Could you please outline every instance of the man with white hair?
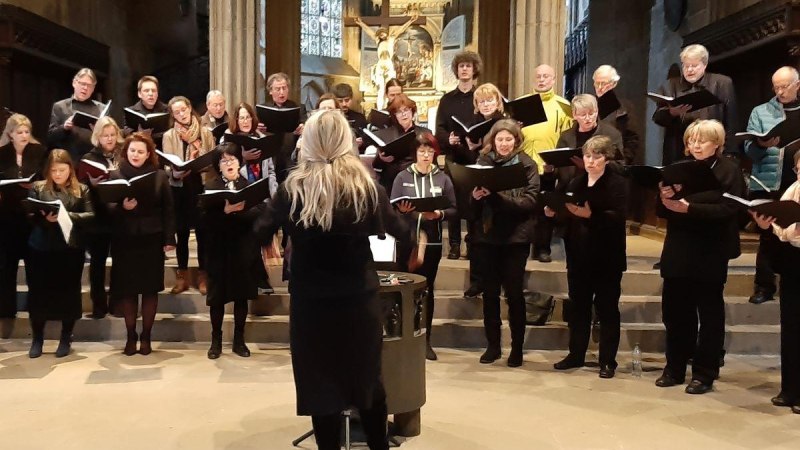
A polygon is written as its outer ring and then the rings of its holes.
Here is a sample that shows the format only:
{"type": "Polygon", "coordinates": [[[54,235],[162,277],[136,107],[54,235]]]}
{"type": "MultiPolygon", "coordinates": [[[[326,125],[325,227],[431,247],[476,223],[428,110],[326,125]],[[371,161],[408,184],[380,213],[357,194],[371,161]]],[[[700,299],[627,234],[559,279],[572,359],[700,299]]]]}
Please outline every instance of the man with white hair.
{"type": "Polygon", "coordinates": [[[213,129],[215,127],[228,122],[228,115],[226,109],[225,97],[221,91],[217,90],[210,90],[206,97],[206,103],[207,111],[201,118],[201,125],[205,127],[213,129]]]}
{"type": "MultiPolygon", "coordinates": [[[[633,164],[635,157],[639,150],[639,137],[637,133],[631,129],[630,117],[625,106],[627,102],[620,98],[619,93],[615,92],[620,104],[619,108],[606,116],[599,118],[601,121],[614,126],[621,134],[623,141],[623,146],[622,151],[625,164],[628,165],[633,164]]],[[[610,91],[616,88],[621,77],[613,66],[609,65],[601,65],[594,72],[592,78],[596,96],[599,102],[601,97],[610,91]]]]}
{"type": "Polygon", "coordinates": [[[736,98],[732,80],[724,75],[706,72],[709,56],[707,49],[699,44],[688,45],[680,54],[681,68],[681,76],[669,79],[658,89],[657,93],[665,96],[676,97],[700,90],[706,90],[720,99],[722,103],[691,112],[689,105],[680,105],[672,107],[666,105],[658,107],[652,118],[654,122],[665,129],[662,164],[667,165],[682,158],[684,154],[683,134],[687,127],[697,119],[716,119],[722,123],[726,131],[725,154],[738,154],[737,143],[733,136],[734,128],[737,124],[736,115],[736,98]]]}
{"type": "MultiPolygon", "coordinates": [[[[786,119],[794,123],[792,135],[779,136],[768,139],[755,139],[745,142],[745,153],[752,161],[752,177],[756,179],[750,183],[751,198],[765,198],[780,199],[782,194],[798,178],[793,171],[795,150],[787,147],[782,152],[781,147],[800,137],[800,101],[797,96],[800,85],[800,75],[794,67],[785,66],[778,69],[772,76],[772,84],[775,95],[769,101],[754,108],[749,116],[747,132],[765,133],[786,119]]],[[[775,274],[770,265],[768,248],[771,242],[777,239],[770,229],[760,233],[760,243],[756,259],[756,268],[754,293],[750,298],[750,303],[759,304],[773,299],[776,291],[775,274]]]]}

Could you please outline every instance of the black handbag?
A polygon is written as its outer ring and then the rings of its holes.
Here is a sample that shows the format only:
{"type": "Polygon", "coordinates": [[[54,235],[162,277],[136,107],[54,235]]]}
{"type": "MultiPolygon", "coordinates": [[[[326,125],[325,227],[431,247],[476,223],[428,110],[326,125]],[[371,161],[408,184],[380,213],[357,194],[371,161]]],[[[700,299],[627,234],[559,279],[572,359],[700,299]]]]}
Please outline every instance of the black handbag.
{"type": "Polygon", "coordinates": [[[553,296],[537,292],[524,292],[525,305],[526,309],[526,322],[528,325],[539,326],[545,325],[552,317],[555,305],[555,300],[553,296]]]}

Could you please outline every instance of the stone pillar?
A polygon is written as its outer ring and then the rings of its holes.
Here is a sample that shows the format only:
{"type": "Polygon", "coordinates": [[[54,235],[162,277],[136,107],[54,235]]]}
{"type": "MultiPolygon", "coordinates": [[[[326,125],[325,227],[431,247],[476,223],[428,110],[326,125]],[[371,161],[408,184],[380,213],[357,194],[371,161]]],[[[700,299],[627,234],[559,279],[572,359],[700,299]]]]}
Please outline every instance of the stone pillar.
{"type": "Polygon", "coordinates": [[[224,93],[229,112],[237,104],[243,101],[252,104],[256,102],[258,70],[258,46],[257,35],[259,15],[257,9],[259,3],[251,0],[214,0],[209,3],[209,53],[210,89],[218,89],[224,93]]]}
{"type": "Polygon", "coordinates": [[[283,72],[287,74],[291,82],[289,99],[300,102],[301,80],[300,29],[300,0],[291,0],[271,1],[267,0],[266,5],[266,75],[278,72],[283,72]]]}
{"type": "Polygon", "coordinates": [[[510,74],[509,97],[514,98],[532,92],[535,81],[534,68],[540,64],[548,64],[555,68],[556,76],[556,82],[555,87],[556,93],[561,94],[563,89],[564,57],[564,46],[566,22],[566,5],[564,0],[515,0],[512,5],[513,27],[510,50],[510,65],[512,69],[510,74]]]}
{"type": "MultiPolygon", "coordinates": [[[[509,73],[510,33],[508,32],[511,22],[510,12],[512,0],[494,0],[492,1],[479,1],[478,6],[478,51],[482,56],[484,63],[483,71],[478,81],[480,83],[489,82],[494,83],[507,97],[509,90],[509,73]]],[[[517,63],[510,66],[517,67],[517,63]]]]}

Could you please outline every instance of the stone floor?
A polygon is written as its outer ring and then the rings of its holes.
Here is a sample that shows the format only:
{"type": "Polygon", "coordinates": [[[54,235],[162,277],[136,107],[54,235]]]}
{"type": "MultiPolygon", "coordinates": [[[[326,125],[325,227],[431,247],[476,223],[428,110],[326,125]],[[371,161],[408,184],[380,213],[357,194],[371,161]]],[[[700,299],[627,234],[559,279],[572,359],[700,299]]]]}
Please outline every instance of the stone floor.
{"type": "MultiPolygon", "coordinates": [[[[556,374],[551,366],[564,352],[526,352],[524,367],[512,370],[499,363],[489,366],[478,364],[478,351],[440,349],[440,361],[427,363],[428,399],[423,409],[423,433],[402,443],[404,449],[446,450],[499,449],[796,449],[800,444],[800,417],[783,408],[773,407],[768,400],[780,389],[777,357],[729,356],[715,391],[703,396],[688,396],[682,388],[660,389],[652,385],[664,363],[660,355],[647,355],[643,378],[634,378],[622,367],[614,380],[599,380],[594,367],[556,374]]],[[[120,354],[121,343],[76,343],[72,354],[57,361],[51,353],[32,361],[26,356],[28,341],[0,339],[0,449],[117,449],[290,449],[292,440],[310,428],[310,419],[295,416],[294,388],[288,349],[251,345],[253,356],[247,360],[230,355],[228,346],[222,358],[213,362],[205,357],[205,344],[160,343],[152,355],[127,357],[120,354]]],[[[48,340],[44,350],[54,352],[56,343],[48,340]]],[[[620,363],[627,364],[630,356],[622,353],[620,363]]],[[[301,448],[316,448],[310,439],[301,448]]]]}

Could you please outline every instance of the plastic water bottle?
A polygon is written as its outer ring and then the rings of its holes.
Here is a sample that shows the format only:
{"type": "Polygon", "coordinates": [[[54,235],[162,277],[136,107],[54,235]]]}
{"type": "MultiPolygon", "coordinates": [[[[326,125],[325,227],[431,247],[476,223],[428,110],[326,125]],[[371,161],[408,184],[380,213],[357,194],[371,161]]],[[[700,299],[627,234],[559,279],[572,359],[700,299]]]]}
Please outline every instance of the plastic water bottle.
{"type": "Polygon", "coordinates": [[[642,355],[640,347],[638,343],[636,343],[632,352],[632,375],[637,378],[640,378],[642,375],[642,355]]]}

